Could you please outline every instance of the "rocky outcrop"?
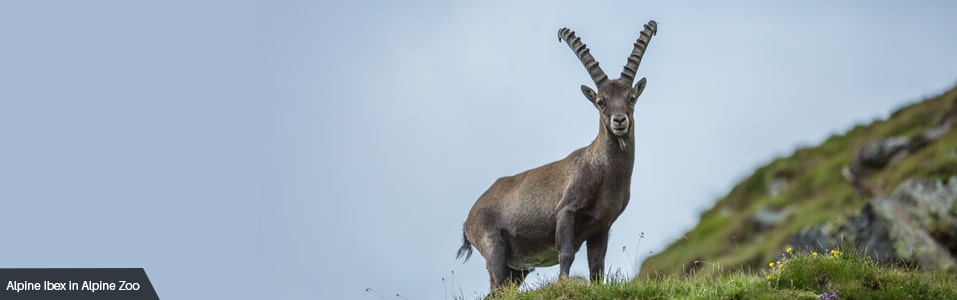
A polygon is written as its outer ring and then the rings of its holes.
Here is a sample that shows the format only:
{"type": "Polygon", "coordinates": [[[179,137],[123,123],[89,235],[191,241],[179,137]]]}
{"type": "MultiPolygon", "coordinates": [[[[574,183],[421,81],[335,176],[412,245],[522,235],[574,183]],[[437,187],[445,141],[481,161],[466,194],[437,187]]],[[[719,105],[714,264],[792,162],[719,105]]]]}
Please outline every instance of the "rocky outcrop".
{"type": "Polygon", "coordinates": [[[913,135],[909,137],[897,136],[870,141],[861,147],[855,152],[852,163],[843,167],[842,172],[843,177],[854,186],[859,196],[868,197],[875,195],[878,189],[873,185],[866,182],[864,178],[882,169],[908,155],[930,144],[948,132],[957,119],[957,97],[953,97],[951,107],[941,118],[937,125],[924,131],[913,135]]]}
{"type": "Polygon", "coordinates": [[[761,207],[751,217],[750,221],[752,227],[756,233],[761,233],[780,224],[782,222],[791,214],[793,210],[789,208],[781,209],[774,209],[766,207],[761,207]]]}
{"type": "MultiPolygon", "coordinates": [[[[948,131],[957,118],[957,114],[952,113],[937,126],[909,137],[902,137],[898,136],[875,140],[869,142],[860,148],[854,155],[853,163],[843,167],[842,172],[843,177],[854,186],[859,196],[870,197],[876,194],[877,188],[865,182],[864,178],[869,175],[884,168],[905,156],[926,146],[940,137],[948,131]]],[[[957,100],[953,106],[957,108],[957,100]]]]}
{"type": "Polygon", "coordinates": [[[902,183],[888,196],[873,199],[858,213],[849,218],[842,223],[811,226],[791,236],[791,243],[797,248],[821,252],[841,246],[845,243],[858,247],[868,256],[878,261],[888,263],[900,263],[919,267],[926,270],[957,271],[957,185],[957,177],[952,177],[946,180],[912,180],[902,183]]]}

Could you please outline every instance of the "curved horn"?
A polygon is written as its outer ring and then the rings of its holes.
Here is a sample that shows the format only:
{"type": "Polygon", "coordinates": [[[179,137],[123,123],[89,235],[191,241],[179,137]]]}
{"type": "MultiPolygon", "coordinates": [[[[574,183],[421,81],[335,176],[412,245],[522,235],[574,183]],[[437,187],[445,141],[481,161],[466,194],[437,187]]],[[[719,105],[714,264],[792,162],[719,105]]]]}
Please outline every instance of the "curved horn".
{"type": "Polygon", "coordinates": [[[629,83],[633,82],[638,68],[644,53],[651,39],[651,37],[655,35],[657,30],[657,24],[654,20],[650,20],[645,26],[639,37],[634,44],[634,48],[621,74],[620,79],[626,79],[629,83]]]}
{"type": "Polygon", "coordinates": [[[563,39],[575,53],[585,67],[598,89],[607,80],[607,76],[604,71],[600,68],[598,63],[590,54],[589,50],[579,37],[575,36],[574,32],[567,28],[563,28],[558,31],[558,36],[560,43],[563,39]]]}

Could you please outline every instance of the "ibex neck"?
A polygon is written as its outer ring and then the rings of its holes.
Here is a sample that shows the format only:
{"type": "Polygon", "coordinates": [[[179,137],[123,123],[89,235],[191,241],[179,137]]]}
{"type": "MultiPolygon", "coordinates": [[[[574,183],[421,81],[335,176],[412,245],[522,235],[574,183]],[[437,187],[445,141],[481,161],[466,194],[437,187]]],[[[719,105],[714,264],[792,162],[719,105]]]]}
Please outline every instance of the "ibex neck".
{"type": "Polygon", "coordinates": [[[622,136],[617,136],[613,134],[601,123],[598,136],[589,146],[589,151],[594,159],[598,161],[610,162],[623,169],[631,170],[634,162],[635,148],[634,123],[627,134],[622,136]]]}

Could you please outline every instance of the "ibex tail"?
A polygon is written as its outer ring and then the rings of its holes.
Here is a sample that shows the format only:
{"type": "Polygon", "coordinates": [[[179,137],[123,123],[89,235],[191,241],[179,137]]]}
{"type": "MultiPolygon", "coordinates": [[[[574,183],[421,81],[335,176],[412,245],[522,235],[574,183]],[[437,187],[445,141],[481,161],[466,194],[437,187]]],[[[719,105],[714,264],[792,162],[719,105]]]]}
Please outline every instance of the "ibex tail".
{"type": "Polygon", "coordinates": [[[464,255],[465,256],[465,260],[463,263],[468,261],[470,257],[472,254],[472,244],[467,238],[463,229],[463,244],[459,249],[457,253],[456,259],[460,258],[464,255]]]}

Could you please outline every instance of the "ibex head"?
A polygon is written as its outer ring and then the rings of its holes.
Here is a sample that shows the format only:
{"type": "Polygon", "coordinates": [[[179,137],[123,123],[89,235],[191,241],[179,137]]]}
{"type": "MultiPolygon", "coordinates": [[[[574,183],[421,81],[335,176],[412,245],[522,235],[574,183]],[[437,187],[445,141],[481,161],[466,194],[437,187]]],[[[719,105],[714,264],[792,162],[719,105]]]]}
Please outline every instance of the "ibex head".
{"type": "Polygon", "coordinates": [[[575,33],[567,28],[560,29],[558,33],[560,41],[564,40],[575,53],[588,71],[598,90],[597,92],[585,85],[581,85],[581,90],[587,99],[599,110],[603,126],[614,135],[621,137],[631,132],[634,107],[646,84],[646,78],[641,78],[632,86],[637,70],[651,37],[656,34],[657,26],[656,21],[649,21],[634,44],[634,48],[619,78],[615,80],[609,80],[607,76],[599,66],[598,62],[591,56],[587,47],[575,33]]]}

